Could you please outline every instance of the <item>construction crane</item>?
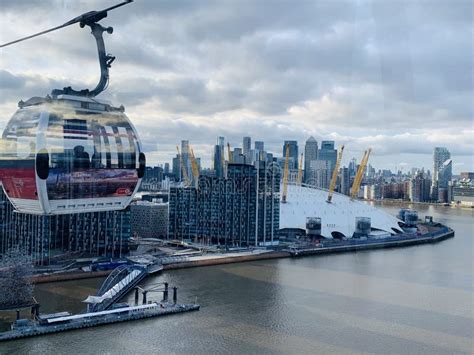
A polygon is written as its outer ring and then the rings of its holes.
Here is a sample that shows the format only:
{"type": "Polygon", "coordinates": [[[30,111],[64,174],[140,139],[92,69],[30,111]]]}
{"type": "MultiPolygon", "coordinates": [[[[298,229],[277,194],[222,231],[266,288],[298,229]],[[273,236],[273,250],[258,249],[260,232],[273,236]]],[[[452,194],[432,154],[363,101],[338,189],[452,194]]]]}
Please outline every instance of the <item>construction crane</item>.
{"type": "Polygon", "coordinates": [[[287,201],[287,188],[288,184],[289,166],[289,144],[287,144],[286,147],[285,156],[284,173],[283,178],[283,182],[282,203],[286,203],[287,201]]]}
{"type": "Polygon", "coordinates": [[[191,147],[191,152],[190,157],[191,159],[192,171],[195,184],[196,187],[198,187],[199,175],[199,169],[194,153],[193,149],[191,147]]]}
{"type": "Polygon", "coordinates": [[[351,199],[353,199],[357,198],[361,183],[362,182],[363,174],[367,165],[368,161],[371,151],[370,147],[367,151],[365,151],[357,172],[352,185],[351,190],[351,199]]]}
{"type": "Polygon", "coordinates": [[[332,178],[330,184],[328,198],[326,202],[331,203],[334,190],[336,185],[338,172],[339,172],[339,169],[343,154],[344,146],[343,144],[340,149],[337,159],[335,167],[333,171],[332,178]]]}
{"type": "Polygon", "coordinates": [[[299,185],[300,186],[302,182],[303,172],[303,153],[301,153],[300,158],[298,169],[297,181],[297,185],[299,185]]]}
{"type": "Polygon", "coordinates": [[[228,153],[228,162],[230,163],[234,162],[233,161],[231,150],[230,144],[228,141],[227,145],[228,153]]]}
{"type": "Polygon", "coordinates": [[[176,148],[178,153],[181,169],[182,173],[182,177],[184,181],[185,186],[188,187],[191,185],[187,172],[186,166],[184,165],[184,161],[182,155],[183,154],[180,154],[179,148],[177,145],[176,148]]]}

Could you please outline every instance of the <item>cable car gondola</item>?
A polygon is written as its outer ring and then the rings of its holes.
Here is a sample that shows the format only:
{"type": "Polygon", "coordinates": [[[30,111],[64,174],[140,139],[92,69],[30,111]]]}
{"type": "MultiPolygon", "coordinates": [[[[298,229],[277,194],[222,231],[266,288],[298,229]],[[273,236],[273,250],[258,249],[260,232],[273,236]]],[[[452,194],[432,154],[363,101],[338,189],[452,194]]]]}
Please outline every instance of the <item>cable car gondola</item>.
{"type": "Polygon", "coordinates": [[[125,114],[123,106],[115,107],[109,103],[93,98],[106,88],[109,78],[108,69],[115,58],[106,54],[102,36],[103,32],[112,33],[113,29],[103,27],[97,22],[107,16],[107,11],[124,5],[132,1],[126,1],[107,9],[86,13],[58,27],[0,46],[2,47],[76,23],[90,27],[97,43],[101,73],[101,78],[95,89],[77,91],[69,87],[60,90],[56,89],[45,98],[35,97],[25,102],[19,101],[19,109],[7,124],[0,141],[0,180],[5,192],[17,211],[26,213],[43,214],[58,214],[117,210],[127,207],[138,188],[145,171],[145,158],[137,132],[125,114]]]}

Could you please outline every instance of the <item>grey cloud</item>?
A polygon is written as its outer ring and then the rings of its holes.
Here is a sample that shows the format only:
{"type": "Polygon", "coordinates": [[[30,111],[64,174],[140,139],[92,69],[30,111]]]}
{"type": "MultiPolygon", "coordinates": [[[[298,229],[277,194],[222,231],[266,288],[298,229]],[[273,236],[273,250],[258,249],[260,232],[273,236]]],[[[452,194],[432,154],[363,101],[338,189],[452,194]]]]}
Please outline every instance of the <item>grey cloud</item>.
{"type": "MultiPolygon", "coordinates": [[[[186,136],[199,137],[199,144],[213,141],[215,135],[225,135],[237,143],[243,134],[257,135],[280,150],[281,140],[292,136],[303,141],[308,134],[320,134],[321,138],[335,132],[348,136],[354,142],[373,134],[386,135],[388,144],[377,149],[387,155],[390,149],[405,154],[423,153],[429,157],[433,144],[427,135],[415,136],[436,127],[462,129],[473,125],[473,4],[469,1],[398,1],[394,2],[314,1],[192,1],[149,1],[141,0],[111,13],[102,23],[116,27],[113,36],[106,35],[107,50],[118,57],[111,71],[111,84],[104,96],[119,104],[124,103],[130,112],[138,111],[149,102],[156,104],[156,113],[152,108],[145,114],[150,117],[168,117],[169,126],[146,129],[142,135],[149,144],[147,149],[155,149],[154,135],[160,136],[160,144],[171,144],[186,136]],[[328,96],[336,105],[345,108],[347,115],[307,111],[306,116],[290,114],[293,107],[304,107],[309,102],[318,102],[328,96]],[[240,124],[210,126],[187,120],[190,116],[201,116],[217,120],[223,112],[240,124]],[[402,145],[393,137],[407,132],[412,133],[402,145]],[[243,110],[252,111],[249,117],[238,118],[243,110]],[[415,144],[410,144],[409,139],[425,140],[415,144]]],[[[98,71],[93,39],[83,30],[72,28],[8,50],[31,63],[28,73],[40,71],[38,75],[25,74],[25,60],[17,64],[6,55],[2,61],[0,104],[16,99],[49,93],[52,88],[66,86],[68,76],[77,84],[91,80],[98,71]],[[53,76],[41,66],[48,64],[65,70],[53,76]],[[34,61],[34,49],[44,49],[41,58],[44,62],[34,61]]],[[[45,25],[56,25],[82,12],[109,6],[115,1],[104,0],[91,2],[52,1],[10,2],[1,7],[0,21],[20,15],[33,33],[45,25]],[[36,24],[38,13],[51,12],[51,17],[42,16],[40,24],[36,24]]],[[[463,143],[462,154],[472,147],[472,143],[463,143]]]]}

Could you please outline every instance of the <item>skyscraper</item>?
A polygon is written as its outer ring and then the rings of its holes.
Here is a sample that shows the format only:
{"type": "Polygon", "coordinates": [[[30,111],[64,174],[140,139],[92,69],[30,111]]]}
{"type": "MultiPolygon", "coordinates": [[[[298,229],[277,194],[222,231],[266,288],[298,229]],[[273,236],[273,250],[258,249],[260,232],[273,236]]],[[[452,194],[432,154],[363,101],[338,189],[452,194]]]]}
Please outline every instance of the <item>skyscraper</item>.
{"type": "Polygon", "coordinates": [[[438,181],[439,171],[442,167],[445,161],[449,160],[451,157],[450,153],[446,147],[435,147],[433,154],[433,171],[431,191],[431,197],[434,201],[438,199],[438,188],[439,184],[438,181]]]}
{"type": "Polygon", "coordinates": [[[306,182],[310,179],[311,175],[311,171],[310,167],[311,161],[319,159],[318,158],[318,144],[314,137],[312,136],[307,139],[307,140],[305,144],[304,167],[304,181],[306,182]]]}
{"type": "Polygon", "coordinates": [[[224,162],[224,137],[219,136],[216,143],[218,143],[214,146],[213,163],[214,168],[217,177],[223,177],[224,175],[224,167],[225,169],[224,162]]]}
{"type": "Polygon", "coordinates": [[[298,169],[298,146],[297,141],[293,140],[286,140],[284,141],[283,150],[283,157],[285,160],[286,154],[286,147],[288,144],[289,148],[289,168],[290,170],[294,169],[298,169]]]}
{"type": "Polygon", "coordinates": [[[452,159],[447,159],[439,168],[437,174],[438,182],[437,180],[438,194],[438,202],[450,202],[448,198],[448,194],[449,184],[452,179],[452,159]]]}
{"type": "Polygon", "coordinates": [[[248,164],[252,164],[251,142],[251,137],[250,137],[246,136],[248,137],[243,137],[243,154],[245,157],[245,163],[248,164]]]}
{"type": "Polygon", "coordinates": [[[261,152],[264,151],[264,142],[262,141],[255,141],[254,144],[255,150],[257,150],[261,152]]]}
{"type": "Polygon", "coordinates": [[[433,157],[433,181],[437,180],[437,176],[436,176],[439,169],[443,164],[446,160],[450,159],[451,157],[450,153],[447,148],[443,147],[436,147],[434,148],[433,157]]]}
{"type": "Polygon", "coordinates": [[[266,153],[264,149],[264,142],[262,141],[255,141],[254,146],[255,149],[254,150],[255,157],[257,161],[265,161],[266,159],[266,153]]]}
{"type": "Polygon", "coordinates": [[[224,142],[225,138],[223,136],[219,136],[217,140],[217,145],[218,145],[222,147],[224,147],[224,142]]]}
{"type": "Polygon", "coordinates": [[[329,176],[332,176],[333,169],[334,169],[336,164],[337,158],[337,150],[333,147],[335,147],[335,142],[333,141],[322,141],[321,144],[321,148],[318,152],[318,160],[324,161],[328,161],[328,170],[329,176]]]}

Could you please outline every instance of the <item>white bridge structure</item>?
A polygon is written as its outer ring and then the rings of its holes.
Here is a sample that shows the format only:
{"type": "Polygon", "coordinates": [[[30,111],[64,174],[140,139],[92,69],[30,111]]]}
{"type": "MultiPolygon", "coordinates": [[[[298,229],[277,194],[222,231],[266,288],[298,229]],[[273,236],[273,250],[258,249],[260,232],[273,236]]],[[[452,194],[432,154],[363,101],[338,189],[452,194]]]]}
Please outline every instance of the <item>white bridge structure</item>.
{"type": "Polygon", "coordinates": [[[288,188],[287,203],[280,203],[280,229],[306,229],[306,217],[317,217],[321,218],[321,235],[326,238],[331,238],[342,235],[347,238],[351,238],[356,228],[356,217],[369,217],[371,220],[371,228],[374,233],[395,234],[404,232],[399,225],[400,220],[389,214],[381,210],[362,202],[352,199],[348,196],[334,192],[331,203],[327,202],[328,194],[327,190],[304,184],[300,185],[289,183],[288,188]]]}

